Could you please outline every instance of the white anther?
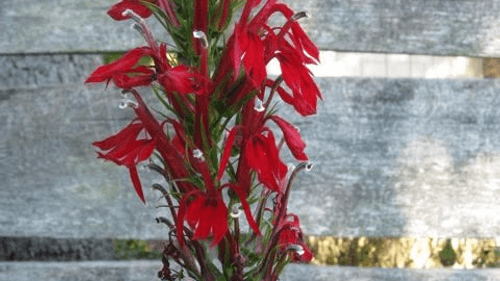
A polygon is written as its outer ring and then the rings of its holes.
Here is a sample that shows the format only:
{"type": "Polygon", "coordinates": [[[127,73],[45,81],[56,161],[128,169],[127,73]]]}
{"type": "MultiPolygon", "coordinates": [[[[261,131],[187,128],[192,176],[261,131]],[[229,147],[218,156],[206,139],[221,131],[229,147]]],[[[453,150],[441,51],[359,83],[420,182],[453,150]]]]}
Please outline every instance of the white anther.
{"type": "Polygon", "coordinates": [[[299,255],[303,255],[305,252],[302,246],[297,244],[293,244],[288,247],[288,250],[291,250],[295,252],[299,255]]]}
{"type": "Polygon", "coordinates": [[[262,112],[265,110],[265,106],[264,108],[263,103],[260,99],[256,98],[256,102],[254,108],[257,112],[262,112]]]}
{"type": "Polygon", "coordinates": [[[135,102],[131,100],[122,100],[118,106],[120,109],[124,109],[128,107],[135,108],[139,105],[135,102]]]}
{"type": "Polygon", "coordinates": [[[201,40],[203,49],[204,48],[208,48],[208,40],[206,34],[202,31],[193,31],[193,37],[197,39],[201,40]]]}
{"type": "Polygon", "coordinates": [[[230,215],[233,218],[238,218],[240,217],[242,212],[240,211],[242,210],[240,210],[238,205],[234,205],[232,208],[230,215]]]}
{"type": "Polygon", "coordinates": [[[306,165],[305,170],[308,171],[309,171],[313,168],[314,164],[312,162],[308,162],[306,165]]]}
{"type": "Polygon", "coordinates": [[[193,153],[193,157],[201,160],[204,160],[202,151],[198,149],[194,149],[192,153],[193,153]]]}
{"type": "Polygon", "coordinates": [[[143,18],[136,13],[132,10],[130,9],[126,9],[126,10],[122,12],[122,16],[127,17],[129,17],[135,21],[139,23],[143,21],[143,18]]]}

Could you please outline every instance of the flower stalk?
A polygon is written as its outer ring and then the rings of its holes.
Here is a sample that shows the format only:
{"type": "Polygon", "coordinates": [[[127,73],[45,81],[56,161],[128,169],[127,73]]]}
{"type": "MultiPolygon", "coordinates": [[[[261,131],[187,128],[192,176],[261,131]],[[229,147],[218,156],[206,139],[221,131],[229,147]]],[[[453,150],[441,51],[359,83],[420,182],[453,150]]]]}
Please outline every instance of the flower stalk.
{"type": "Polygon", "coordinates": [[[319,62],[319,51],[297,22],[307,14],[296,13],[284,3],[273,0],[122,0],[108,9],[108,14],[117,21],[132,20],[145,41],[145,46],[133,48],[116,61],[99,67],[86,78],[86,83],[112,83],[133,99],[123,101],[120,107],[132,109],[135,115],[131,123],[117,133],[93,144],[98,150],[98,157],[128,168],[134,190],[141,201],[146,202],[137,165],[149,159],[148,167],[162,175],[169,185],[153,184],[153,189],[159,191],[166,202],[169,217],[160,217],[157,221],[167,226],[168,239],[163,255],[163,268],[158,275],[162,280],[180,280],[185,276],[195,280],[225,280],[232,281],[255,280],[275,281],[289,262],[310,262],[312,253],[305,243],[298,216],[288,211],[288,202],[297,173],[309,167],[306,145],[297,128],[276,113],[276,99],[280,99],[287,105],[292,106],[299,115],[308,116],[316,113],[317,100],[323,98],[307,66],[319,62]],[[163,25],[175,44],[171,47],[157,39],[144,20],[153,15],[163,25]],[[299,164],[290,172],[280,155],[285,145],[299,164]],[[273,58],[279,62],[282,74],[274,80],[268,77],[266,66],[273,58]],[[146,104],[141,87],[152,87],[158,100],[158,104],[146,104]],[[269,19],[275,15],[284,16],[285,24],[281,26],[270,26],[269,19]],[[230,34],[227,29],[231,27],[236,9],[243,9],[230,34]],[[172,261],[181,266],[182,271],[176,271],[169,267],[172,261]],[[145,57],[153,63],[143,63],[145,57]],[[152,107],[160,114],[153,114],[152,107]],[[249,225],[248,232],[242,225],[249,225]]]}

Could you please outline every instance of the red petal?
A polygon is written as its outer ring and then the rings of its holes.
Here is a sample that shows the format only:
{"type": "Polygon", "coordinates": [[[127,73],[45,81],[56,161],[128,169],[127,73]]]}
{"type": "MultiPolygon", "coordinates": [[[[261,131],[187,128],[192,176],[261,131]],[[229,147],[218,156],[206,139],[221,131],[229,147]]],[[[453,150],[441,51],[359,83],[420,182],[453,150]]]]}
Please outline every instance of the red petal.
{"type": "Polygon", "coordinates": [[[204,196],[200,195],[194,200],[190,203],[186,213],[186,219],[192,228],[195,228],[197,223],[200,219],[201,209],[205,200],[204,196]]]}
{"type": "Polygon", "coordinates": [[[244,58],[244,63],[247,77],[251,80],[253,85],[256,87],[260,87],[264,81],[266,77],[266,70],[263,53],[264,53],[264,45],[259,36],[253,33],[249,33],[249,41],[244,58]]]}
{"type": "Polygon", "coordinates": [[[145,142],[142,147],[139,148],[137,154],[137,162],[141,162],[149,158],[151,155],[154,149],[156,144],[156,140],[149,140],[145,142]]]}
{"type": "Polygon", "coordinates": [[[292,30],[294,34],[294,37],[298,39],[306,52],[311,56],[316,59],[319,63],[319,50],[317,47],[310,39],[299,24],[298,25],[297,23],[292,25],[292,30]]]}
{"type": "Polygon", "coordinates": [[[237,128],[233,128],[230,132],[226,141],[226,142],[222,156],[221,156],[219,168],[217,175],[217,181],[220,181],[221,178],[224,173],[225,170],[230,156],[234,141],[236,133],[237,133],[237,128]]]}
{"type": "Polygon", "coordinates": [[[181,249],[185,245],[183,237],[184,235],[184,223],[186,214],[187,202],[189,198],[199,192],[198,190],[194,190],[185,194],[181,200],[179,204],[179,209],[177,215],[176,222],[176,226],[177,238],[181,247],[181,249]]]}
{"type": "Polygon", "coordinates": [[[274,170],[273,168],[275,160],[269,153],[268,140],[265,136],[258,134],[260,135],[253,136],[247,143],[245,150],[245,157],[250,167],[257,172],[258,178],[260,182],[270,189],[276,191],[280,190],[279,186],[273,174],[274,170]]]}
{"type": "Polygon", "coordinates": [[[118,88],[125,89],[129,89],[134,87],[143,86],[147,86],[151,84],[152,80],[152,76],[149,76],[139,75],[131,77],[126,74],[118,74],[116,75],[115,75],[113,80],[115,84],[118,88]]]}
{"type": "Polygon", "coordinates": [[[282,100],[286,103],[292,105],[295,103],[294,97],[291,95],[285,90],[281,87],[281,86],[277,88],[278,93],[282,100]]]}
{"type": "Polygon", "coordinates": [[[239,198],[243,208],[245,215],[250,226],[257,235],[261,235],[261,233],[257,224],[251,212],[250,207],[246,199],[245,192],[240,187],[233,184],[229,184],[228,186],[236,193],[239,198]]]}
{"type": "Polygon", "coordinates": [[[135,166],[130,166],[129,169],[131,180],[134,186],[134,188],[138,196],[144,204],[146,203],[142,189],[142,184],[141,186],[140,180],[138,175],[137,170],[135,166]]]}
{"type": "Polygon", "coordinates": [[[91,144],[101,149],[102,150],[109,150],[115,146],[121,141],[127,140],[128,139],[132,137],[135,138],[143,128],[143,124],[135,122],[135,119],[134,121],[120,131],[116,134],[109,137],[103,140],[94,142],[91,144]]]}
{"type": "Polygon", "coordinates": [[[294,126],[284,119],[278,116],[274,115],[270,118],[282,129],[286,143],[292,153],[297,160],[305,161],[309,160],[307,156],[304,152],[306,145],[304,141],[302,140],[299,132],[294,126]]]}
{"type": "Polygon", "coordinates": [[[288,169],[286,165],[281,159],[279,155],[279,152],[277,148],[276,143],[274,136],[274,134],[269,129],[267,139],[267,144],[266,149],[267,147],[268,153],[267,151],[268,158],[272,164],[274,176],[280,180],[286,177],[286,175],[288,171],[288,169]]]}
{"type": "Polygon", "coordinates": [[[90,74],[85,83],[98,82],[103,82],[108,80],[114,78],[117,74],[122,73],[122,74],[131,72],[131,68],[143,57],[151,54],[151,49],[148,47],[141,47],[132,50],[123,55],[122,57],[115,61],[109,64],[100,66],[90,74]]]}
{"type": "Polygon", "coordinates": [[[122,1],[114,5],[109,9],[107,13],[111,17],[115,20],[119,21],[128,19],[130,17],[122,15],[124,14],[122,13],[127,9],[133,10],[136,13],[143,18],[147,18],[151,15],[151,11],[143,5],[137,0],[122,0],[122,1]]]}
{"type": "Polygon", "coordinates": [[[223,238],[228,229],[227,214],[228,213],[227,208],[222,200],[222,198],[221,197],[219,201],[218,199],[218,204],[216,209],[215,210],[215,215],[212,220],[213,220],[212,224],[213,240],[211,246],[212,247],[213,247],[219,243],[223,238]]]}
{"type": "Polygon", "coordinates": [[[193,239],[204,239],[208,237],[211,231],[212,225],[212,220],[215,216],[215,211],[213,207],[207,206],[207,202],[206,201],[207,199],[204,200],[204,205],[200,211],[199,216],[200,218],[194,234],[193,239]]]}

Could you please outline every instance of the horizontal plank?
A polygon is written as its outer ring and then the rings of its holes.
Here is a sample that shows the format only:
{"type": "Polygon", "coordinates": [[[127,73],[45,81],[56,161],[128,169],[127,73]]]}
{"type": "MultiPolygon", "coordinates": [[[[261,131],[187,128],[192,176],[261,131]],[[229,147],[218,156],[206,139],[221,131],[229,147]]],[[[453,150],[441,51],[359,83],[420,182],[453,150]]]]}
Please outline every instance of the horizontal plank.
{"type": "MultiPolygon", "coordinates": [[[[101,261],[91,262],[13,262],[0,262],[0,281],[23,281],[46,280],[57,281],[61,280],[88,281],[100,280],[113,281],[131,281],[158,280],[157,273],[162,268],[161,261],[151,261],[137,260],[122,262],[101,261]]],[[[291,264],[286,267],[284,272],[279,279],[283,281],[300,281],[304,280],[319,281],[342,280],[362,281],[377,280],[403,280],[414,281],[421,280],[438,281],[445,280],[449,281],[462,280],[500,280],[500,269],[470,270],[437,269],[431,270],[395,269],[344,267],[323,267],[319,266],[291,264]]]]}
{"type": "Polygon", "coordinates": [[[300,265],[291,265],[286,268],[281,280],[286,281],[304,280],[317,281],[350,280],[357,281],[394,280],[435,281],[448,280],[452,281],[473,280],[500,280],[500,269],[470,270],[436,269],[426,269],[422,270],[418,269],[378,268],[340,267],[342,266],[322,266],[300,265]]]}
{"type": "MultiPolygon", "coordinates": [[[[336,0],[310,1],[289,0],[285,2],[298,11],[307,10],[313,17],[301,21],[312,38],[322,49],[340,51],[397,53],[440,55],[459,55],[489,57],[500,57],[500,30],[496,24],[500,11],[500,0],[454,0],[432,1],[363,0],[345,1],[336,0]]],[[[63,52],[94,52],[126,50],[144,43],[137,33],[129,29],[130,23],[124,22],[117,23],[108,18],[105,12],[116,0],[97,1],[91,0],[76,4],[70,0],[21,0],[5,3],[0,11],[0,25],[3,31],[0,35],[0,54],[63,52]]],[[[157,24],[152,26],[159,39],[166,40],[165,34],[157,24]]]]}
{"type": "Polygon", "coordinates": [[[156,281],[161,280],[156,276],[162,266],[161,261],[133,260],[135,261],[98,261],[76,262],[0,262],[0,281],[29,281],[42,280],[61,281],[65,280],[80,281],[102,280],[111,281],[156,281]]]}
{"type": "Polygon", "coordinates": [[[0,88],[27,88],[54,86],[71,83],[83,83],[85,79],[95,68],[103,63],[102,56],[94,54],[31,54],[29,55],[0,55],[0,65],[4,66],[0,71],[0,88]]]}
{"type": "MultiPolygon", "coordinates": [[[[500,80],[450,80],[323,78],[318,80],[325,98],[319,107],[318,115],[304,119],[290,112],[289,107],[282,107],[281,112],[299,127],[308,145],[307,152],[316,165],[312,172],[299,175],[291,196],[290,210],[299,215],[305,232],[309,234],[344,236],[496,237],[500,230],[499,206],[497,200],[500,194],[500,123],[499,100],[500,80]]],[[[120,95],[111,87],[105,92],[103,86],[87,88],[81,84],[71,84],[34,88],[0,90],[0,152],[0,206],[0,236],[37,236],[77,238],[99,237],[153,239],[165,239],[166,229],[155,224],[154,218],[163,211],[155,208],[159,196],[146,187],[161,179],[153,173],[141,171],[149,204],[145,208],[134,194],[125,168],[97,160],[90,143],[120,129],[132,118],[132,111],[118,109],[120,95]]]]}
{"type": "Polygon", "coordinates": [[[322,235],[355,236],[479,237],[496,237],[500,231],[500,219],[496,214],[500,211],[496,199],[500,194],[500,113],[497,109],[500,104],[499,92],[500,80],[446,80],[333,78],[318,80],[326,100],[321,103],[317,115],[305,120],[290,114],[292,120],[299,126],[307,144],[310,158],[317,163],[312,173],[300,176],[290,198],[290,209],[299,214],[306,232],[322,235]]]}
{"type": "MultiPolygon", "coordinates": [[[[0,35],[0,54],[39,53],[123,51],[146,43],[139,33],[131,28],[132,21],[115,22],[105,13],[109,7],[119,1],[111,0],[91,0],[80,2],[76,2],[69,0],[22,0],[18,1],[5,3],[0,11],[0,25],[3,31],[0,35]]],[[[160,24],[153,21],[148,22],[158,39],[169,42],[160,24]]]]}
{"type": "Polygon", "coordinates": [[[305,10],[311,14],[311,18],[303,21],[304,27],[316,43],[323,49],[338,51],[396,53],[438,55],[455,55],[496,57],[500,56],[500,30],[497,25],[497,20],[500,13],[500,0],[452,0],[432,1],[420,0],[414,1],[386,0],[360,0],[344,1],[340,0],[308,1],[291,0],[287,1],[296,11],[305,10]]]}
{"type": "MultiPolygon", "coordinates": [[[[127,170],[108,162],[98,161],[91,143],[117,131],[132,119],[134,113],[130,110],[122,110],[117,107],[122,98],[117,89],[110,89],[104,93],[104,87],[88,88],[81,84],[68,84],[57,87],[46,87],[4,90],[0,90],[0,118],[4,121],[0,128],[0,178],[2,178],[0,193],[2,207],[0,211],[1,236],[34,236],[64,238],[140,238],[145,239],[164,238],[167,230],[157,225],[155,219],[159,212],[155,208],[159,195],[147,191],[150,204],[145,207],[135,195],[131,186],[127,170]]],[[[145,175],[160,181],[152,172],[145,175]]],[[[146,190],[151,184],[145,184],[146,190]]]]}
{"type": "Polygon", "coordinates": [[[0,261],[77,261],[100,260],[115,260],[114,244],[112,239],[94,239],[90,238],[84,239],[59,239],[39,237],[0,237],[0,261]]]}

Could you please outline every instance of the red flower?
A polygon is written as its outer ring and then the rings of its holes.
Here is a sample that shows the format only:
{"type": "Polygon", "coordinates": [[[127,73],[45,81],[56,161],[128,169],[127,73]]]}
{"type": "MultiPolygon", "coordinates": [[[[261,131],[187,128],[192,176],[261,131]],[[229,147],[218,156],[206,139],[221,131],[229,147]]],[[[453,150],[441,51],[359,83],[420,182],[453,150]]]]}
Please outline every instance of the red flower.
{"type": "Polygon", "coordinates": [[[90,83],[109,82],[113,80],[116,86],[123,89],[130,89],[137,86],[145,86],[150,85],[153,80],[157,79],[167,92],[175,92],[180,94],[197,93],[206,89],[201,89],[199,85],[201,81],[207,80],[202,76],[193,71],[190,67],[184,65],[180,65],[173,67],[168,63],[167,54],[167,49],[165,44],[161,44],[159,48],[155,47],[155,51],[150,47],[142,47],[131,50],[115,61],[109,64],[101,66],[92,72],[85,82],[90,83]],[[152,57],[155,63],[155,68],[138,65],[139,60],[146,56],[152,57]]]}
{"type": "Polygon", "coordinates": [[[253,86],[257,88],[261,86],[265,79],[266,75],[266,66],[263,55],[265,51],[264,49],[264,45],[260,37],[256,32],[255,27],[254,29],[246,23],[240,23],[236,24],[232,40],[230,40],[230,55],[234,68],[235,76],[238,76],[242,60],[245,68],[247,78],[252,82],[253,86]]]}
{"type": "Polygon", "coordinates": [[[183,235],[184,221],[186,220],[190,226],[194,229],[194,235],[192,239],[207,239],[212,233],[213,237],[211,247],[217,245],[223,238],[228,228],[227,215],[228,215],[227,208],[224,202],[220,191],[216,190],[206,162],[202,162],[199,166],[205,185],[206,191],[194,190],[184,195],[180,203],[179,211],[176,224],[179,243],[183,246],[184,242],[183,235]],[[191,200],[192,196],[195,198],[191,200]]]}
{"type": "Polygon", "coordinates": [[[304,152],[306,146],[305,142],[301,138],[298,129],[294,127],[294,126],[284,119],[276,115],[269,117],[280,127],[283,132],[284,138],[286,143],[293,155],[297,160],[305,161],[309,160],[307,156],[304,152]]]}
{"type": "MultiPolygon", "coordinates": [[[[171,141],[164,132],[162,124],[159,123],[147,107],[139,93],[133,89],[128,92],[133,94],[138,104],[134,109],[135,113],[144,125],[144,127],[148,134],[157,141],[156,148],[166,165],[166,167],[173,179],[184,179],[190,176],[183,161],[184,157],[180,152],[175,149],[171,141]]],[[[194,188],[192,184],[188,182],[178,182],[177,185],[181,192],[188,192],[194,188]]]]}
{"type": "Polygon", "coordinates": [[[264,184],[268,188],[277,192],[281,192],[279,181],[283,179],[286,175],[288,170],[287,166],[281,161],[273,133],[267,127],[263,127],[260,132],[258,132],[250,137],[246,142],[245,151],[242,157],[247,161],[249,165],[257,174],[259,181],[264,184]]]}
{"type": "Polygon", "coordinates": [[[265,60],[266,64],[273,58],[277,58],[280,64],[284,81],[292,91],[293,95],[288,94],[282,87],[278,88],[278,92],[284,101],[294,106],[298,113],[304,116],[316,113],[317,99],[321,97],[319,89],[312,78],[312,74],[306,66],[308,64],[315,64],[319,59],[319,51],[317,47],[310,39],[298,23],[297,20],[305,15],[304,13],[294,14],[293,10],[283,3],[276,3],[276,1],[268,1],[258,14],[254,18],[251,23],[258,22],[267,22],[270,17],[275,13],[280,13],[287,19],[287,23],[279,29],[278,35],[272,31],[268,31],[264,41],[266,49],[265,53],[265,60]]]}
{"type": "Polygon", "coordinates": [[[158,75],[158,79],[160,83],[167,91],[171,92],[175,92],[179,94],[197,93],[202,94],[204,90],[199,85],[199,81],[206,80],[204,77],[194,72],[188,66],[182,65],[177,66],[169,68],[164,72],[158,75]]]}
{"type": "Polygon", "coordinates": [[[278,226],[279,230],[278,235],[278,244],[282,252],[293,250],[290,254],[293,262],[310,262],[313,257],[312,251],[308,248],[304,241],[304,235],[300,227],[299,219],[296,215],[292,214],[288,214],[278,226]]]}
{"type": "Polygon", "coordinates": [[[154,70],[144,66],[136,66],[140,59],[145,56],[151,55],[151,49],[148,47],[139,47],[128,52],[119,59],[109,64],[101,66],[92,72],[85,82],[85,83],[96,82],[106,82],[109,84],[110,80],[113,80],[116,86],[123,89],[129,89],[136,86],[145,86],[150,84],[153,78],[154,70]]]}
{"type": "Polygon", "coordinates": [[[130,176],[136,192],[140,199],[145,203],[145,199],[143,193],[141,184],[138,175],[136,165],[140,162],[149,158],[153,151],[157,140],[150,138],[139,138],[139,136],[145,128],[141,121],[136,119],[126,127],[116,134],[109,137],[103,140],[92,143],[95,146],[104,151],[108,151],[105,153],[97,152],[99,158],[112,161],[118,165],[126,166],[129,170],[130,176]]]}
{"type": "Polygon", "coordinates": [[[266,65],[263,54],[265,53],[264,45],[260,36],[260,32],[261,28],[266,27],[266,22],[255,22],[251,23],[248,21],[251,11],[261,0],[249,0],[246,3],[239,21],[236,23],[233,34],[228,41],[227,47],[229,52],[229,56],[234,68],[234,76],[238,77],[242,61],[245,68],[247,80],[248,78],[256,88],[260,87],[265,80],[266,75],[266,65]]]}
{"type": "Polygon", "coordinates": [[[212,233],[213,237],[211,247],[217,245],[223,238],[228,228],[227,221],[227,208],[219,192],[212,193],[208,193],[197,190],[195,190],[185,195],[181,201],[177,221],[177,231],[180,244],[183,245],[184,241],[179,237],[182,237],[184,223],[185,219],[194,231],[194,235],[192,239],[207,239],[212,233]]]}
{"type": "MultiPolygon", "coordinates": [[[[129,17],[123,15],[123,12],[128,9],[130,9],[143,18],[146,18],[152,15],[151,11],[147,7],[142,4],[140,0],[122,0],[122,1],[114,5],[109,9],[107,13],[111,17],[115,20],[120,21],[129,19],[129,17]]],[[[157,0],[145,0],[146,2],[155,3],[156,5],[157,0]]]]}
{"type": "Polygon", "coordinates": [[[292,91],[293,95],[288,94],[283,88],[278,88],[278,93],[286,103],[293,105],[297,112],[304,116],[315,114],[317,105],[317,99],[322,97],[319,89],[312,77],[310,70],[303,63],[300,55],[295,49],[291,48],[282,47],[280,51],[276,56],[280,64],[284,81],[292,91]]]}

